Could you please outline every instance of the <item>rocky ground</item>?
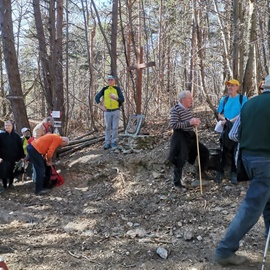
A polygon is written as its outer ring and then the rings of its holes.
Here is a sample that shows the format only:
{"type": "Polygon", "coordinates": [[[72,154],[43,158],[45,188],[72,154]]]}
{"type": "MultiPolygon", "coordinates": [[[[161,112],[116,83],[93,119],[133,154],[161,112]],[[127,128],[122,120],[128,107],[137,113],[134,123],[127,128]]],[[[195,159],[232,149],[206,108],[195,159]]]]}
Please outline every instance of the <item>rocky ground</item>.
{"type": "MultiPolygon", "coordinates": [[[[170,135],[164,123],[158,123],[158,130],[150,130],[151,140],[147,142],[148,146],[134,151],[125,151],[127,145],[131,145],[132,139],[121,138],[119,148],[114,151],[103,151],[101,142],[61,159],[59,165],[65,178],[65,184],[54,188],[47,196],[35,196],[33,192],[33,183],[30,179],[24,183],[15,183],[15,189],[0,194],[0,257],[4,258],[10,270],[52,270],[77,269],[81,270],[98,269],[151,269],[190,270],[225,269],[212,261],[213,251],[235,213],[246,191],[248,183],[244,181],[234,186],[226,179],[219,185],[210,180],[201,192],[200,187],[187,187],[187,191],[179,193],[172,188],[172,168],[166,161],[170,135]],[[156,254],[161,250],[161,255],[156,254]]],[[[265,243],[263,221],[261,220],[243,240],[239,253],[248,257],[248,261],[244,266],[224,268],[246,270],[261,269],[262,260],[265,243]]],[[[213,127],[200,132],[200,138],[210,147],[217,147],[217,137],[212,133],[213,127]]],[[[186,166],[185,178],[188,185],[194,177],[194,166],[186,166]]],[[[270,269],[270,257],[267,264],[265,269],[270,269]]]]}

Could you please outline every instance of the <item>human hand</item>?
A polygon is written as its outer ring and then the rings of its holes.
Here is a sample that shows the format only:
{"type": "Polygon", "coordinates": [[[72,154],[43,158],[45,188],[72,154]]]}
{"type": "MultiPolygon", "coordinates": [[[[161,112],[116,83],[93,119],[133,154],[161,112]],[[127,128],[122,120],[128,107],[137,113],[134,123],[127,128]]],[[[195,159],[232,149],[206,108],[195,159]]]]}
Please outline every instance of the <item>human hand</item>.
{"type": "Polygon", "coordinates": [[[116,100],[118,100],[117,96],[115,94],[111,94],[109,95],[111,99],[116,100]]]}
{"type": "Polygon", "coordinates": [[[52,166],[52,160],[47,160],[46,163],[47,166],[52,166]]]}
{"type": "Polygon", "coordinates": [[[105,106],[103,105],[100,106],[101,110],[105,112],[107,110],[105,106]]]}
{"type": "Polygon", "coordinates": [[[227,120],[222,120],[221,125],[224,126],[227,120]]]}
{"type": "Polygon", "coordinates": [[[190,125],[195,126],[196,126],[196,127],[200,125],[201,122],[199,118],[192,118],[190,121],[190,125]]]}
{"type": "Polygon", "coordinates": [[[2,157],[1,159],[0,157],[0,163],[4,162],[3,161],[2,157]]]}

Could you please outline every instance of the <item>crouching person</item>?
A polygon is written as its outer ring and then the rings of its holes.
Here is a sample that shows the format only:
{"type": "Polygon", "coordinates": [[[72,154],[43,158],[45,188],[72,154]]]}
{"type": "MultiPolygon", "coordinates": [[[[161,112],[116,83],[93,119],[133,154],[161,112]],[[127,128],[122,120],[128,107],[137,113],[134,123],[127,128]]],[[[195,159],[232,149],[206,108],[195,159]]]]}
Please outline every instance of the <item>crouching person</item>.
{"type": "Polygon", "coordinates": [[[44,178],[46,170],[46,166],[52,166],[52,158],[54,153],[58,147],[68,145],[69,141],[68,137],[62,137],[58,135],[54,134],[47,134],[33,141],[32,143],[27,146],[27,150],[29,158],[33,165],[36,171],[35,194],[38,195],[43,195],[49,191],[45,186],[44,178]]]}

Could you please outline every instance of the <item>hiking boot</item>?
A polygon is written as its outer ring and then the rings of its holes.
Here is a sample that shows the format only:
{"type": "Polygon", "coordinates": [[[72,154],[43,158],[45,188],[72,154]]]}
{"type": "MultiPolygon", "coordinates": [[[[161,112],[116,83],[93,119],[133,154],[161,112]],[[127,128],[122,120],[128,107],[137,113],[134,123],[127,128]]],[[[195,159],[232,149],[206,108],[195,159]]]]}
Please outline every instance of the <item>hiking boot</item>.
{"type": "Polygon", "coordinates": [[[224,173],[222,172],[217,172],[217,174],[214,180],[214,182],[219,183],[221,183],[224,178],[224,173]]]}
{"type": "Polygon", "coordinates": [[[117,143],[112,143],[111,146],[112,148],[116,148],[117,147],[117,143]]]}
{"type": "Polygon", "coordinates": [[[179,184],[181,185],[174,185],[174,189],[178,192],[185,192],[186,190],[186,189],[183,185],[179,184]]]}
{"type": "Polygon", "coordinates": [[[106,150],[112,147],[111,146],[110,144],[105,144],[104,146],[104,150],[106,150]]]}
{"type": "Polygon", "coordinates": [[[236,173],[231,173],[231,182],[233,185],[237,185],[238,184],[237,177],[236,173]]]}
{"type": "Polygon", "coordinates": [[[202,181],[202,186],[205,186],[209,184],[209,182],[207,181],[202,180],[201,182],[199,181],[201,180],[195,180],[191,182],[191,186],[193,187],[197,187],[201,185],[201,184],[202,181]]]}
{"type": "Polygon", "coordinates": [[[177,191],[185,191],[186,190],[184,186],[182,185],[181,180],[178,182],[174,182],[174,189],[177,191]]]}
{"type": "Polygon", "coordinates": [[[8,188],[10,189],[14,189],[15,188],[13,184],[9,184],[8,188]]]}
{"type": "Polygon", "coordinates": [[[218,263],[223,266],[230,265],[239,265],[244,263],[247,259],[247,258],[243,256],[239,256],[235,254],[232,255],[232,256],[225,258],[221,258],[215,254],[214,257],[214,261],[218,263]]]}
{"type": "MultiPolygon", "coordinates": [[[[208,172],[204,171],[202,172],[201,173],[201,178],[205,180],[214,180],[213,176],[211,176],[208,172]]],[[[196,172],[195,178],[198,179],[199,179],[199,172],[196,172]]]]}
{"type": "Polygon", "coordinates": [[[46,189],[48,188],[44,189],[40,191],[35,193],[37,196],[41,195],[41,196],[46,194],[50,192],[52,190],[50,189],[46,189]]]}

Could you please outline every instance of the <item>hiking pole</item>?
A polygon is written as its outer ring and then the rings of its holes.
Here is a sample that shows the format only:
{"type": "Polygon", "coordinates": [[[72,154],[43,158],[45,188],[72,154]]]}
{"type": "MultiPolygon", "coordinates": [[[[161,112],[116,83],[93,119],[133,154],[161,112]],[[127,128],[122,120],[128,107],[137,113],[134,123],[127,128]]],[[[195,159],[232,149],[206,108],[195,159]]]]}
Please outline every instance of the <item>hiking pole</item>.
{"type": "Polygon", "coordinates": [[[264,270],[264,267],[266,262],[266,258],[268,250],[270,237],[270,229],[268,229],[268,234],[265,247],[263,259],[261,270],[264,270]]]}
{"type": "Polygon", "coordinates": [[[195,128],[196,138],[197,152],[198,166],[199,172],[200,188],[201,194],[203,193],[202,190],[202,183],[201,170],[200,155],[199,147],[198,132],[197,125],[195,128]]]}

